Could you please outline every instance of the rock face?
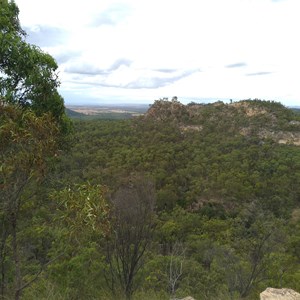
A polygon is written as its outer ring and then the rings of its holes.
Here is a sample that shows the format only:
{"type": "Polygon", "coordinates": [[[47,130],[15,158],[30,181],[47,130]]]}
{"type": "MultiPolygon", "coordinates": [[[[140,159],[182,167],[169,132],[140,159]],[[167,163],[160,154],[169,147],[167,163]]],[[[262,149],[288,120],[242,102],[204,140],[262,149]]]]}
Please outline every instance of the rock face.
{"type": "Polygon", "coordinates": [[[291,289],[283,289],[267,288],[265,291],[260,294],[260,300],[300,300],[300,294],[291,289]]]}

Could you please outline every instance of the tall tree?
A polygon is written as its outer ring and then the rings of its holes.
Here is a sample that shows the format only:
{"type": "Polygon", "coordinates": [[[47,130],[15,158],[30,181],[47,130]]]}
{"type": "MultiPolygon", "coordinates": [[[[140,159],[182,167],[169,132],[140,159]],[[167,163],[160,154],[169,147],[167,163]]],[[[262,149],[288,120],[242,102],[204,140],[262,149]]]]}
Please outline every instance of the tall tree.
{"type": "Polygon", "coordinates": [[[2,274],[1,287],[2,294],[4,295],[6,267],[4,261],[9,253],[9,249],[12,248],[12,259],[15,270],[15,298],[19,299],[22,289],[28,285],[22,282],[21,267],[21,260],[18,239],[19,221],[21,217],[20,214],[26,199],[25,191],[30,187],[39,183],[46,173],[47,163],[47,159],[56,155],[58,149],[58,140],[59,130],[55,123],[51,114],[44,114],[39,118],[30,110],[23,111],[22,109],[14,105],[6,104],[0,101],[0,158],[1,162],[0,177],[0,200],[1,242],[0,246],[1,256],[1,272],[2,274]],[[8,246],[8,240],[12,242],[8,246]]]}
{"type": "Polygon", "coordinates": [[[31,188],[31,192],[44,176],[46,172],[49,160],[57,155],[70,128],[70,124],[65,114],[63,98],[59,94],[57,90],[59,83],[56,72],[57,65],[54,59],[37,47],[26,43],[26,34],[21,28],[18,17],[19,10],[14,1],[0,0],[0,157],[1,161],[0,174],[0,219],[1,225],[0,229],[1,239],[0,243],[1,293],[3,298],[9,284],[6,277],[8,268],[6,259],[9,255],[14,268],[14,293],[15,299],[19,299],[24,288],[28,286],[31,280],[25,282],[22,277],[20,247],[18,235],[20,228],[20,220],[24,211],[24,203],[29,200],[25,192],[31,188]]]}

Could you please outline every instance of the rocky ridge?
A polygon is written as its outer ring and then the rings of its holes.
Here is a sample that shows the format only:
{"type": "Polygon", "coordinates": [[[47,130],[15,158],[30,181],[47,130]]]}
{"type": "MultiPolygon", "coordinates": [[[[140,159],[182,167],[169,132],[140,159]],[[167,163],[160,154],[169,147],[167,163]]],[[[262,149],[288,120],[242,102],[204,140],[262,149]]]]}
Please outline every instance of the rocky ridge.
{"type": "Polygon", "coordinates": [[[271,139],[275,142],[281,144],[290,144],[300,146],[300,117],[291,110],[279,103],[274,101],[252,100],[244,100],[228,104],[219,101],[215,103],[207,104],[202,104],[192,103],[185,105],[181,104],[175,96],[170,102],[166,99],[156,100],[146,113],[144,118],[153,120],[157,122],[171,122],[178,125],[182,133],[191,132],[205,132],[209,130],[225,131],[223,133],[238,134],[245,136],[256,136],[260,139],[271,139]]]}

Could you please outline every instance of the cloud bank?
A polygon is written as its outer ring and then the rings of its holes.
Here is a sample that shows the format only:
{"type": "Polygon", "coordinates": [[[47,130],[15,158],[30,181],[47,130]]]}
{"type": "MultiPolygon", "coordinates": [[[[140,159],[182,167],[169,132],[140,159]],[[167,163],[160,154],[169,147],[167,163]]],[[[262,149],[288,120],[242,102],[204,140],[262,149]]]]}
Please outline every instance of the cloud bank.
{"type": "Polygon", "coordinates": [[[83,1],[39,0],[15,0],[20,9],[20,22],[28,33],[27,40],[53,55],[59,65],[59,75],[61,79],[61,92],[67,96],[66,103],[72,103],[72,92],[77,102],[81,94],[83,99],[91,98],[119,100],[130,99],[138,101],[177,95],[179,99],[190,98],[230,99],[257,98],[276,100],[286,103],[295,103],[300,105],[300,92],[297,79],[300,66],[299,54],[300,48],[297,38],[300,25],[298,0],[253,0],[249,1],[233,0],[214,0],[210,1],[198,0],[159,1],[135,0],[87,0],[83,1]]]}

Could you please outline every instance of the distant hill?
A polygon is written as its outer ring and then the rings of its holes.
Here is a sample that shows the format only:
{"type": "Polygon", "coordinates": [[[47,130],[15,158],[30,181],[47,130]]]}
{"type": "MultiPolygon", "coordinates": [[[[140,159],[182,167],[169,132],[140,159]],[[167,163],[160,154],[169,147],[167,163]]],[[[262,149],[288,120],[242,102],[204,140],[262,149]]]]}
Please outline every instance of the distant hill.
{"type": "Polygon", "coordinates": [[[68,108],[65,108],[65,111],[68,117],[73,118],[84,118],[86,115],[82,113],[77,112],[68,108]]]}
{"type": "Polygon", "coordinates": [[[292,143],[290,144],[300,145],[300,110],[287,108],[280,103],[272,101],[254,100],[244,100],[227,104],[220,101],[208,104],[202,104],[192,103],[185,105],[176,100],[169,101],[164,99],[155,101],[145,115],[145,119],[154,119],[158,122],[168,122],[177,123],[183,131],[189,131],[193,130],[205,132],[208,134],[215,131],[222,132],[226,135],[228,134],[250,136],[254,135],[260,138],[269,138],[279,143],[283,144],[292,143]]]}
{"type": "Polygon", "coordinates": [[[293,110],[295,113],[300,114],[300,108],[296,107],[292,107],[291,110],[293,110]]]}

